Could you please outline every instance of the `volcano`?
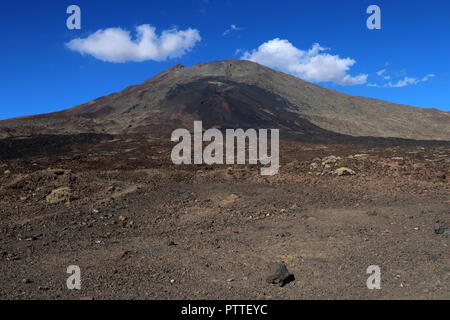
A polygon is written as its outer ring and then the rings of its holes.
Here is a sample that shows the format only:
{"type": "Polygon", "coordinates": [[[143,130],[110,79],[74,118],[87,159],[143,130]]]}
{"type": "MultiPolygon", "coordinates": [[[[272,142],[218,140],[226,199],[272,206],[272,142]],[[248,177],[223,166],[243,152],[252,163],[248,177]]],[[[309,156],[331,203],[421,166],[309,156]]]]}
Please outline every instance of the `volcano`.
{"type": "Polygon", "coordinates": [[[426,109],[390,103],[378,100],[348,95],[313,84],[249,61],[237,60],[227,60],[198,64],[188,68],[181,65],[175,65],[141,84],[129,87],[124,90],[60,112],[0,121],[0,138],[48,134],[52,135],[89,133],[87,134],[127,134],[142,133],[168,135],[173,129],[182,127],[191,128],[194,120],[202,120],[205,126],[217,128],[279,128],[281,136],[305,140],[318,139],[325,140],[340,137],[386,137],[425,140],[450,140],[450,113],[432,109],[426,109]]]}

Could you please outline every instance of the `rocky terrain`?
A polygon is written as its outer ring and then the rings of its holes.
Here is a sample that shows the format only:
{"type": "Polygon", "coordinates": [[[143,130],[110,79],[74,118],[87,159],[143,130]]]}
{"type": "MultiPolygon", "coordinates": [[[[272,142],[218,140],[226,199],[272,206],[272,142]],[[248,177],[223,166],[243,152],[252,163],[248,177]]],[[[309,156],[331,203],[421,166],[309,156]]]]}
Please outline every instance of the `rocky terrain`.
{"type": "Polygon", "coordinates": [[[450,254],[449,243],[450,188],[448,182],[450,171],[450,113],[398,105],[377,100],[350,96],[318,86],[247,61],[227,60],[201,64],[188,68],[177,65],[139,85],[61,112],[0,121],[0,299],[449,299],[450,254]],[[261,176],[258,165],[174,165],[170,158],[173,145],[169,137],[174,128],[192,128],[193,120],[202,120],[205,128],[280,128],[280,172],[273,176],[261,176]],[[369,290],[366,285],[367,269],[371,264],[381,267],[381,290],[369,290]],[[81,268],[81,290],[67,290],[67,270],[71,264],[81,268]]]}
{"type": "Polygon", "coordinates": [[[376,146],[365,144],[335,144],[281,141],[281,166],[279,175],[263,177],[256,166],[174,166],[169,159],[172,145],[150,136],[130,135],[90,139],[66,136],[72,143],[70,148],[62,141],[53,141],[48,137],[35,138],[34,145],[54,145],[50,151],[1,160],[0,191],[0,299],[330,299],[448,299],[450,267],[449,235],[450,189],[448,184],[450,144],[445,142],[399,143],[395,140],[376,146]],[[266,279],[273,270],[273,263],[284,261],[296,279],[283,287],[267,283],[266,279]],[[69,291],[66,287],[68,265],[79,265],[82,276],[82,290],[69,291]],[[368,290],[366,268],[371,265],[379,265],[382,273],[382,290],[368,290]]]}

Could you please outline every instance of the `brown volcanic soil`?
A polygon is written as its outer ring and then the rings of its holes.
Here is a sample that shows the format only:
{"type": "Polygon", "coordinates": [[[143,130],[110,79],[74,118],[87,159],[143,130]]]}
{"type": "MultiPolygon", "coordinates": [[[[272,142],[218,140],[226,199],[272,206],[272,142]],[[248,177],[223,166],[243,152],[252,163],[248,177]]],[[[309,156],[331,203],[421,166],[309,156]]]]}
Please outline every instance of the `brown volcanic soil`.
{"type": "Polygon", "coordinates": [[[102,299],[327,299],[337,298],[378,299],[420,298],[449,299],[450,245],[448,234],[434,234],[434,224],[449,225],[450,189],[448,184],[450,143],[387,141],[334,144],[282,141],[280,174],[272,177],[261,177],[257,166],[175,166],[169,161],[171,146],[152,136],[107,136],[35,137],[31,140],[3,140],[0,164],[0,299],[76,299],[87,296],[102,299]],[[284,261],[297,280],[282,288],[267,284],[265,278],[272,272],[272,263],[284,261]],[[354,176],[321,175],[325,169],[317,159],[332,155],[342,157],[331,169],[344,166],[357,172],[354,176]],[[71,203],[50,205],[44,198],[57,187],[69,187],[74,191],[71,203]],[[66,288],[67,266],[76,264],[82,268],[82,291],[70,291],[66,288]],[[380,265],[382,272],[382,289],[371,291],[366,288],[366,270],[369,265],[380,265]],[[311,167],[312,161],[317,163],[317,169],[311,167]],[[376,215],[368,214],[375,209],[376,215]]]}

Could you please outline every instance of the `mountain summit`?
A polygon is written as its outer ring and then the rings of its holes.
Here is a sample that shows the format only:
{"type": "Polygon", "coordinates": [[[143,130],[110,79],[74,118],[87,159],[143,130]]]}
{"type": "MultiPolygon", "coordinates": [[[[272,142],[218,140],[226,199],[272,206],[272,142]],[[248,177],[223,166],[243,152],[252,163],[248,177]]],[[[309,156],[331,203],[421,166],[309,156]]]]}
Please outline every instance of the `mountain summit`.
{"type": "Polygon", "coordinates": [[[322,87],[249,61],[235,60],[226,60],[198,64],[188,68],[177,64],[139,85],[131,86],[124,90],[60,112],[0,121],[0,137],[18,136],[40,134],[106,133],[114,134],[131,133],[165,133],[180,127],[191,128],[194,120],[203,120],[204,126],[219,128],[279,128],[281,133],[302,137],[337,135],[391,137],[426,140],[450,140],[450,113],[432,109],[425,109],[390,103],[374,99],[352,96],[322,87]]]}

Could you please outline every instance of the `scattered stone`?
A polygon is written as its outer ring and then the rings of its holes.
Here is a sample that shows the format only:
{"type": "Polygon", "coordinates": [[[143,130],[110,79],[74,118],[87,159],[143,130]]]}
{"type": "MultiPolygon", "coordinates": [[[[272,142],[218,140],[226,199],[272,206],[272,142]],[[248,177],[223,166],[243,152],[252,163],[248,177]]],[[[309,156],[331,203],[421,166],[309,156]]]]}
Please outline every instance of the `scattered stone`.
{"type": "Polygon", "coordinates": [[[436,172],[436,177],[439,179],[445,180],[446,178],[446,173],[442,171],[437,173],[436,172]]]}
{"type": "Polygon", "coordinates": [[[447,227],[443,225],[437,224],[434,226],[434,230],[435,234],[449,234],[448,227],[447,227]]]}
{"type": "Polygon", "coordinates": [[[119,219],[120,222],[123,222],[127,220],[128,219],[124,216],[120,216],[119,219]]]}
{"type": "Polygon", "coordinates": [[[303,211],[300,209],[292,209],[288,211],[287,214],[294,216],[299,216],[303,215],[303,211]]]}
{"type": "Polygon", "coordinates": [[[335,174],[339,176],[351,175],[355,175],[357,173],[351,169],[344,167],[342,167],[335,170],[334,173],[335,174]]]}
{"type": "Polygon", "coordinates": [[[377,212],[374,210],[369,210],[367,214],[370,216],[377,216],[377,212]]]}
{"type": "Polygon", "coordinates": [[[177,245],[174,241],[170,241],[166,244],[169,246],[177,246],[177,245]]]}
{"type": "Polygon", "coordinates": [[[314,163],[311,163],[310,167],[313,169],[318,169],[318,167],[319,167],[317,163],[313,162],[314,163]]]}
{"type": "Polygon", "coordinates": [[[335,163],[342,158],[338,157],[336,157],[332,155],[327,157],[326,157],[322,159],[322,166],[330,165],[335,163]]]}
{"type": "Polygon", "coordinates": [[[276,234],[276,237],[282,237],[280,238],[290,237],[292,234],[288,232],[284,233],[282,233],[276,234]]]}
{"type": "Polygon", "coordinates": [[[290,274],[285,263],[281,262],[282,263],[276,263],[274,272],[270,275],[267,277],[266,281],[271,284],[277,284],[281,287],[295,280],[294,274],[290,274]]]}
{"type": "Polygon", "coordinates": [[[401,161],[405,159],[402,157],[392,157],[391,160],[397,161],[401,161]]]}
{"type": "Polygon", "coordinates": [[[5,170],[4,173],[6,175],[10,175],[11,173],[11,171],[9,170],[5,170]]]}
{"type": "Polygon", "coordinates": [[[126,250],[122,253],[121,258],[123,259],[128,257],[129,255],[130,257],[131,251],[127,250],[126,250]]]}
{"type": "Polygon", "coordinates": [[[434,261],[439,260],[439,256],[437,255],[430,255],[426,258],[430,261],[434,261]]]}
{"type": "Polygon", "coordinates": [[[51,204],[57,204],[62,202],[69,203],[71,203],[70,202],[72,198],[72,192],[70,188],[64,187],[63,188],[59,188],[54,190],[46,197],[46,201],[51,204]]]}
{"type": "Polygon", "coordinates": [[[22,283],[25,284],[30,284],[34,282],[30,279],[28,278],[27,278],[23,279],[22,278],[22,283]]]}

